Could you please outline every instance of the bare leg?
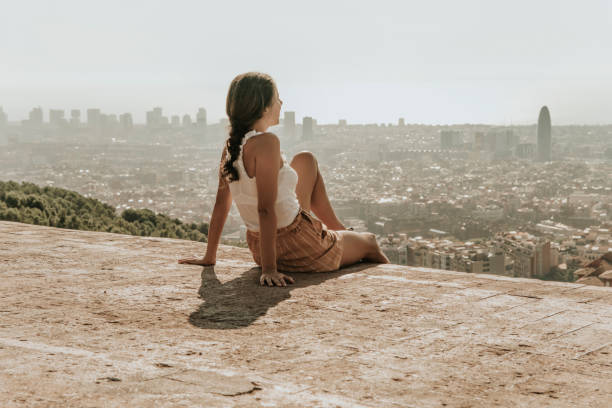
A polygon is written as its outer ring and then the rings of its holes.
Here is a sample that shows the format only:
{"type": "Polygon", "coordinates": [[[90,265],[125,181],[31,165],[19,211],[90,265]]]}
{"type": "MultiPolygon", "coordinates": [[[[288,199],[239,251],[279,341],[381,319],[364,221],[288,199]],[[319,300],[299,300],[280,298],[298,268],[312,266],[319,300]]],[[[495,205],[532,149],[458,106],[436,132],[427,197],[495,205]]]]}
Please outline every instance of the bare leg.
{"type": "Polygon", "coordinates": [[[362,260],[375,263],[386,263],[390,262],[378,245],[375,234],[367,232],[361,233],[346,230],[334,212],[327,195],[323,179],[318,169],[318,164],[313,154],[305,151],[294,156],[290,165],[298,175],[298,182],[296,188],[296,194],[301,207],[308,211],[312,210],[319,219],[331,230],[336,230],[341,236],[344,248],[341,263],[341,267],[354,264],[362,260]]]}
{"type": "Polygon", "coordinates": [[[337,217],[330,203],[327,195],[323,178],[318,169],[318,164],[316,159],[312,153],[304,151],[295,155],[290,164],[298,174],[298,182],[296,188],[296,194],[301,207],[308,211],[312,210],[317,217],[331,230],[345,230],[345,228],[337,217]]]}
{"type": "Polygon", "coordinates": [[[390,263],[389,259],[384,254],[376,242],[375,234],[367,232],[363,233],[350,231],[338,231],[343,241],[343,253],[340,267],[351,265],[356,263],[363,259],[365,262],[382,263],[390,263]]]}

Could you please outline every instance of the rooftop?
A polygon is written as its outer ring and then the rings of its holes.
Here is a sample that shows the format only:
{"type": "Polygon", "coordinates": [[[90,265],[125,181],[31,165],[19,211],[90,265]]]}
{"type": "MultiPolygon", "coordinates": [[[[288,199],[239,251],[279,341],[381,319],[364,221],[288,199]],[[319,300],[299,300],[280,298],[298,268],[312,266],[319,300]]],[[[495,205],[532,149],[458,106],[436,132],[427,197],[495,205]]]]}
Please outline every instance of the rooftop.
{"type": "Polygon", "coordinates": [[[85,406],[328,407],[425,407],[608,406],[612,400],[612,288],[389,265],[359,264],[335,273],[293,274],[297,283],[286,288],[259,287],[257,281],[258,271],[247,249],[221,246],[216,267],[177,265],[177,258],[203,252],[204,244],[189,241],[69,230],[0,221],[0,390],[5,406],[85,406]]]}

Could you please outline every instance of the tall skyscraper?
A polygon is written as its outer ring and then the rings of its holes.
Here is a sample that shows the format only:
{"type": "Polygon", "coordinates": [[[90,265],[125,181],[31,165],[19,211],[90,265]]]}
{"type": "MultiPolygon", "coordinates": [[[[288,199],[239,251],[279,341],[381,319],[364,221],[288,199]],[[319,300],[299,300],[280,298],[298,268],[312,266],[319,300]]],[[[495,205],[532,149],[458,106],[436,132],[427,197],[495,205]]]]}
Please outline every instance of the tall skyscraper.
{"type": "Polygon", "coordinates": [[[206,108],[199,108],[196,114],[196,121],[195,125],[197,130],[195,132],[195,136],[197,140],[204,142],[208,137],[207,113],[206,108]]]}
{"type": "Polygon", "coordinates": [[[58,109],[50,109],[49,112],[49,125],[57,127],[63,125],[65,121],[64,116],[65,113],[64,110],[58,109]]]}
{"type": "Polygon", "coordinates": [[[312,117],[303,117],[302,128],[302,140],[312,140],[314,136],[314,122],[312,117]]]}
{"type": "Polygon", "coordinates": [[[196,116],[196,122],[197,126],[201,128],[205,128],[207,125],[207,113],[205,108],[199,108],[197,113],[196,116]]]}
{"type": "Polygon", "coordinates": [[[291,111],[284,111],[283,128],[283,134],[287,139],[291,140],[295,140],[296,133],[295,118],[295,112],[291,111]]]}
{"type": "Polygon", "coordinates": [[[31,125],[35,125],[39,126],[42,125],[43,121],[43,112],[41,107],[37,107],[32,109],[29,113],[29,122],[31,125]]]}
{"type": "Polygon", "coordinates": [[[540,111],[538,120],[537,141],[537,161],[542,162],[551,161],[551,122],[549,110],[546,106],[543,106],[540,111]]]}
{"type": "Polygon", "coordinates": [[[186,114],[182,117],[182,126],[186,128],[190,128],[192,125],[192,120],[190,115],[186,114]]]}
{"type": "Polygon", "coordinates": [[[124,113],[119,116],[119,120],[120,126],[122,130],[131,130],[133,127],[133,119],[131,113],[124,113]]]}
{"type": "Polygon", "coordinates": [[[80,109],[72,109],[71,112],[70,125],[73,127],[78,127],[80,124],[80,119],[81,113],[80,109]]]}
{"type": "Polygon", "coordinates": [[[164,121],[163,122],[163,117],[162,108],[160,107],[154,107],[153,110],[149,111],[146,112],[146,124],[148,128],[156,128],[162,125],[164,121]]]}
{"type": "Polygon", "coordinates": [[[95,108],[91,108],[86,110],[87,118],[87,126],[92,129],[98,129],[100,126],[100,116],[101,114],[100,109],[95,108]]]}

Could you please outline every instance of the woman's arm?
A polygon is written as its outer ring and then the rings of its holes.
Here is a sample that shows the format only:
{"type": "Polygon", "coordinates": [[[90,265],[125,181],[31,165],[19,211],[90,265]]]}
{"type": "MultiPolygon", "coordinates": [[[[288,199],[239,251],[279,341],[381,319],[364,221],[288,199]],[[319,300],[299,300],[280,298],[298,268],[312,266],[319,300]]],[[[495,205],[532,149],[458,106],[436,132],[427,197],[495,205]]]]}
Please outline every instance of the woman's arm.
{"type": "Polygon", "coordinates": [[[293,279],[278,272],[276,262],[276,242],[277,220],[275,208],[278,186],[278,176],[281,157],[280,150],[280,143],[276,135],[269,133],[260,135],[261,139],[255,156],[256,168],[256,182],[258,205],[257,203],[260,231],[260,250],[262,267],[261,284],[286,286],[286,281],[293,283],[293,279]]]}
{"type": "MultiPolygon", "coordinates": [[[[216,263],[216,252],[218,248],[220,237],[229,212],[231,208],[232,200],[231,192],[229,188],[229,184],[225,178],[221,176],[221,170],[219,173],[219,183],[215,203],[209,224],[206,253],[203,259],[180,259],[179,263],[195,264],[200,265],[211,265],[216,263]]],[[[220,164],[220,170],[226,155],[226,147],[223,151],[220,164]]]]}
{"type": "Polygon", "coordinates": [[[221,234],[229,212],[231,208],[232,198],[228,183],[224,178],[220,177],[215,203],[209,224],[208,235],[208,240],[205,258],[209,257],[216,261],[216,253],[219,243],[221,234]]]}

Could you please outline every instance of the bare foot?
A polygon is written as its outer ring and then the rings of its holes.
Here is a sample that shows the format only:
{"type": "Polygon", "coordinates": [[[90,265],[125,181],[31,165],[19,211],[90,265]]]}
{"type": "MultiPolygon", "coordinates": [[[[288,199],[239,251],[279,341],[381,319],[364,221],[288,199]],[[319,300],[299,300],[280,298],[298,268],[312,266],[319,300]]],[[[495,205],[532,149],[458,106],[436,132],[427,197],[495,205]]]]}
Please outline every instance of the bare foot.
{"type": "Polygon", "coordinates": [[[381,249],[380,249],[375,253],[366,257],[365,260],[369,262],[376,263],[387,264],[391,262],[381,249]]]}

